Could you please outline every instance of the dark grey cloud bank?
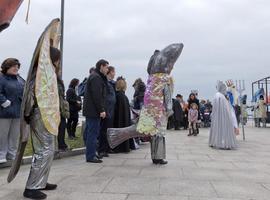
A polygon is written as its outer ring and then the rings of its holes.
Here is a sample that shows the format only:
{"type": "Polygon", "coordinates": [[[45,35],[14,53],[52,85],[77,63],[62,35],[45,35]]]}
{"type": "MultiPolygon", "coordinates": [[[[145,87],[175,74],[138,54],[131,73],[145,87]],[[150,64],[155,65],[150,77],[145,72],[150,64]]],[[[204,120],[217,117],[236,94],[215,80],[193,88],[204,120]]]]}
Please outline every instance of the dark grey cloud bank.
{"type": "MultiPolygon", "coordinates": [[[[96,61],[101,58],[107,59],[117,70],[117,75],[122,75],[127,78],[129,86],[127,93],[130,98],[133,92],[131,85],[136,78],[141,77],[145,80],[147,79],[146,68],[149,59],[155,49],[160,49],[171,43],[178,42],[183,42],[185,46],[182,54],[177,62],[173,71],[175,82],[175,93],[181,93],[187,96],[191,89],[198,89],[200,97],[211,98],[215,92],[216,80],[237,79],[246,79],[247,91],[249,96],[251,82],[265,76],[269,75],[270,47],[269,39],[270,31],[270,14],[268,10],[270,2],[266,0],[219,0],[215,1],[205,0],[166,0],[147,0],[120,0],[116,1],[102,0],[77,0],[75,1],[66,1],[66,13],[64,57],[64,79],[66,84],[74,77],[82,79],[86,76],[89,68],[95,65],[96,61]]],[[[0,34],[0,60],[10,56],[19,58],[22,63],[21,75],[26,76],[34,48],[39,36],[51,19],[60,15],[60,1],[48,0],[46,1],[31,1],[30,25],[26,25],[24,21],[27,1],[25,1],[13,21],[10,28],[0,34]]]]}

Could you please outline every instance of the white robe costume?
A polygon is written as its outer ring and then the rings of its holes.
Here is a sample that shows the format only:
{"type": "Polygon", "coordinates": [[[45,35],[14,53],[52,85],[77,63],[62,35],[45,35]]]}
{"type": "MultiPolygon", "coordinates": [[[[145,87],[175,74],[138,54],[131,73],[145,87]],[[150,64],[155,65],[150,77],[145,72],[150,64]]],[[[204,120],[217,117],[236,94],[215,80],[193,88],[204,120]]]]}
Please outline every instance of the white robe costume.
{"type": "Polygon", "coordinates": [[[209,142],[209,146],[212,147],[222,149],[235,149],[237,146],[237,144],[235,132],[235,128],[238,128],[235,113],[233,108],[225,96],[226,94],[226,86],[223,82],[219,81],[217,85],[217,89],[218,91],[215,96],[213,102],[213,106],[211,118],[211,124],[209,142]]]}

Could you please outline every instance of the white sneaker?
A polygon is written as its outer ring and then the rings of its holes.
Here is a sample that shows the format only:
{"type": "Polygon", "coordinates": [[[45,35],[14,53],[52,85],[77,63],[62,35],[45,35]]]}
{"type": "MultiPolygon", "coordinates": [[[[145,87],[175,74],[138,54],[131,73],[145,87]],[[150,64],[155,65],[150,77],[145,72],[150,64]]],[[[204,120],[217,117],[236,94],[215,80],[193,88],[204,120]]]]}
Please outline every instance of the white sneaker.
{"type": "Polygon", "coordinates": [[[5,163],[8,161],[5,159],[0,159],[0,164],[5,163]]]}

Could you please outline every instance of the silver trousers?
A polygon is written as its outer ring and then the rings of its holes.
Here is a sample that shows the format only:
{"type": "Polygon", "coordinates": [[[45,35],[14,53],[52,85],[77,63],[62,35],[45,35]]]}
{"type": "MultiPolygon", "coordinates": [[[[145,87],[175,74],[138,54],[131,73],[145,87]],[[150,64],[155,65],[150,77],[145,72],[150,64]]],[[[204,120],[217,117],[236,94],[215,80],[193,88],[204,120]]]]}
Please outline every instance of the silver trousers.
{"type": "Polygon", "coordinates": [[[30,124],[31,130],[31,135],[33,150],[33,155],[30,173],[27,181],[26,188],[27,189],[35,189],[33,190],[45,188],[47,183],[50,170],[53,161],[55,148],[55,140],[56,136],[53,135],[48,132],[44,126],[42,121],[40,112],[38,108],[34,109],[34,113],[31,118],[30,124]]]}
{"type": "Polygon", "coordinates": [[[153,136],[151,142],[151,158],[154,159],[165,159],[166,157],[166,150],[165,141],[165,137],[162,135],[156,134],[158,135],[153,136]]]}
{"type": "Polygon", "coordinates": [[[19,118],[11,119],[1,118],[0,121],[0,159],[7,159],[14,160],[16,155],[18,144],[19,137],[20,133],[20,120],[19,118]]]}

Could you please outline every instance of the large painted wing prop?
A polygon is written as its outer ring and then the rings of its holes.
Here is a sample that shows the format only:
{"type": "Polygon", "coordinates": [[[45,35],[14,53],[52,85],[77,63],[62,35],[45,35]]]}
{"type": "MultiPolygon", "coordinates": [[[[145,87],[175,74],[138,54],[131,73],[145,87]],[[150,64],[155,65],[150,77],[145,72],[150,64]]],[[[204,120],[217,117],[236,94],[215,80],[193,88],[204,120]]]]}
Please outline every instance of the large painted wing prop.
{"type": "Polygon", "coordinates": [[[19,170],[23,156],[26,145],[29,137],[30,129],[26,122],[24,118],[24,114],[29,107],[28,103],[29,95],[33,93],[30,86],[31,81],[35,80],[35,93],[37,100],[38,105],[40,108],[42,119],[47,130],[54,135],[57,134],[58,127],[60,120],[59,102],[59,98],[57,90],[57,84],[56,77],[55,73],[52,73],[54,69],[50,60],[49,53],[49,46],[58,47],[60,34],[60,19],[54,19],[46,28],[40,37],[34,52],[32,60],[24,90],[21,109],[21,116],[20,133],[19,146],[17,152],[16,157],[13,163],[8,176],[7,181],[10,182],[14,179],[19,170]],[[47,104],[42,103],[42,97],[44,102],[47,102],[47,104]]]}

